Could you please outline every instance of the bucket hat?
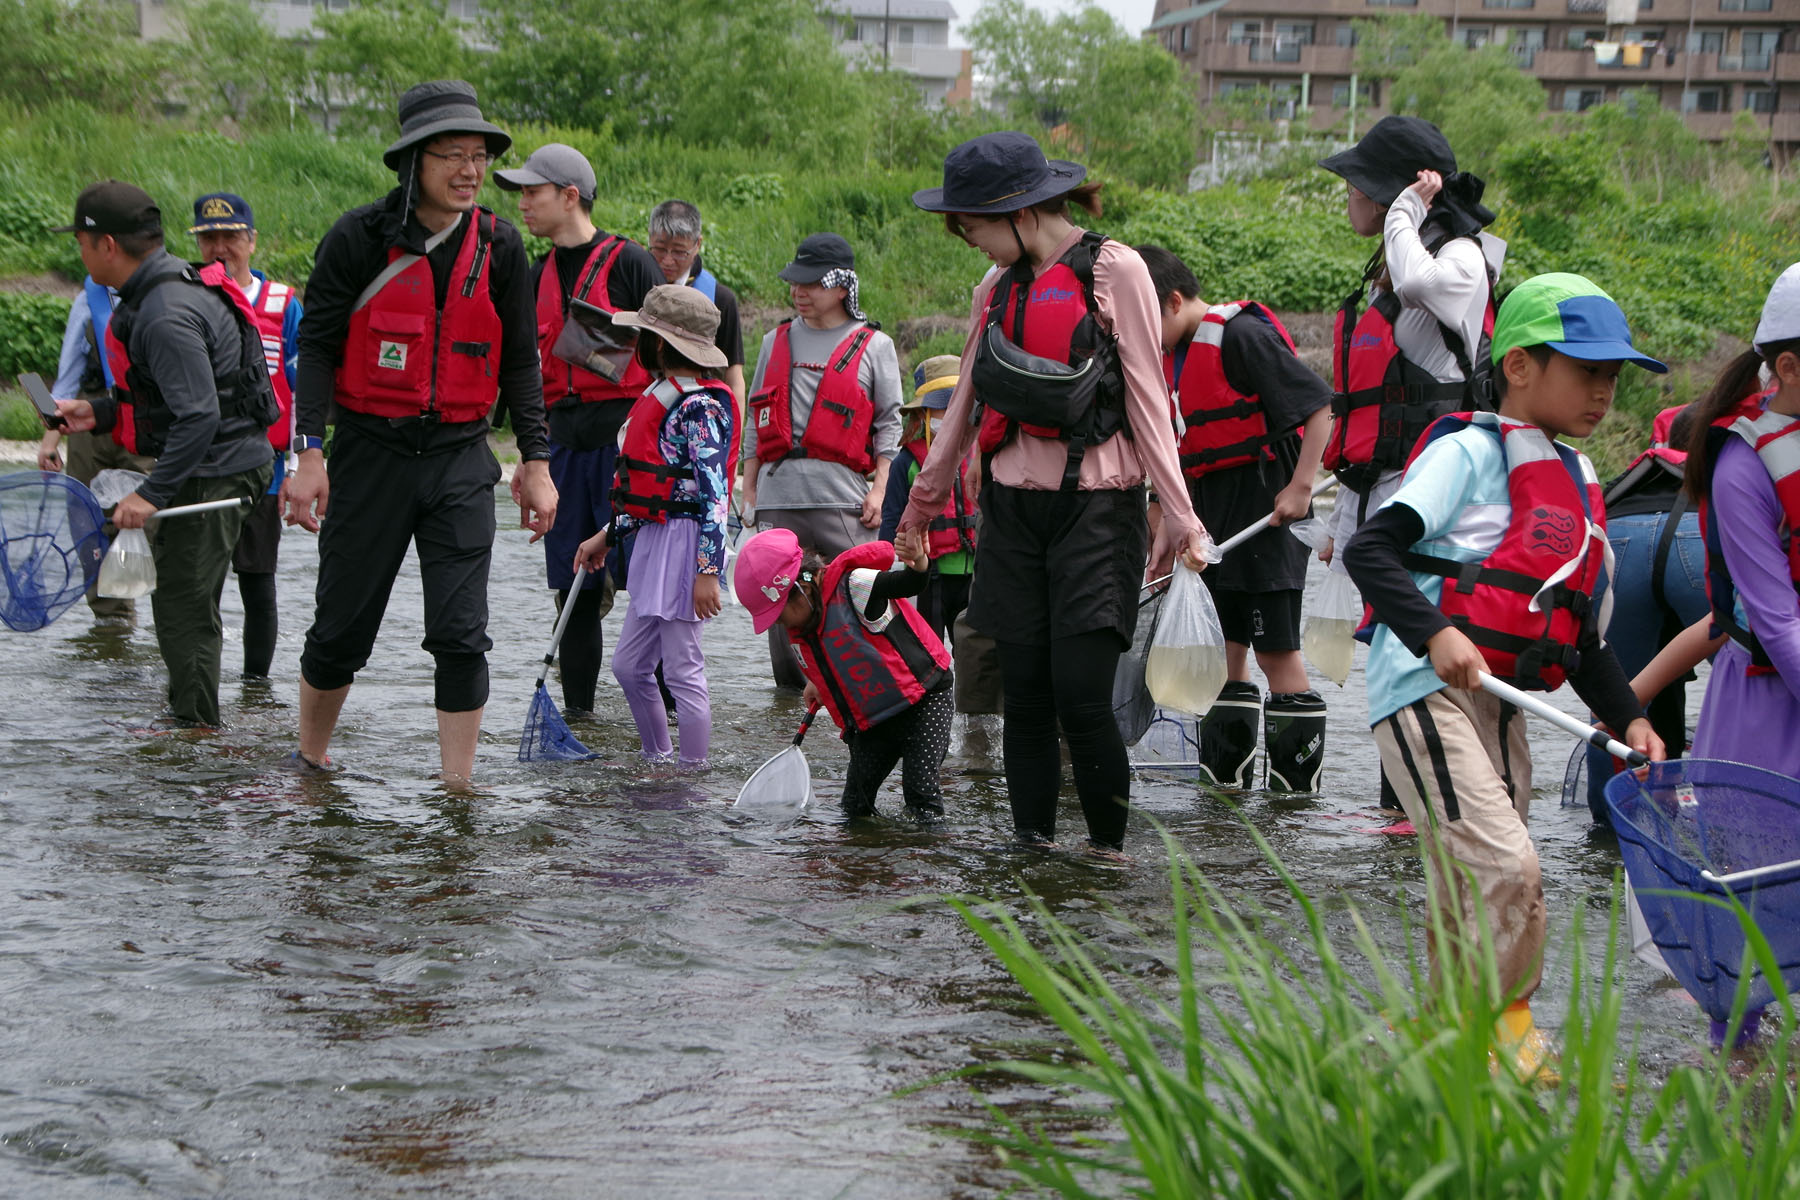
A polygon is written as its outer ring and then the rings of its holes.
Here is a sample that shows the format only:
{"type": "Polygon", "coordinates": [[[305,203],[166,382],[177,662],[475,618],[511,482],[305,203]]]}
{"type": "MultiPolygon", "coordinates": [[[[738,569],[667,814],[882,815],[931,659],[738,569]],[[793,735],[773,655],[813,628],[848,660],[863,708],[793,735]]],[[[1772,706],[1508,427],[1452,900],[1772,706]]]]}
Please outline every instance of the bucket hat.
{"type": "Polygon", "coordinates": [[[702,367],[721,368],[726,367],[726,356],[715,343],[720,317],[719,309],[698,291],[685,285],[665,283],[652,288],[646,295],[638,311],[616,311],[611,317],[617,325],[647,330],[657,335],[692,362],[702,367]]]}
{"type": "Polygon", "coordinates": [[[938,355],[925,359],[914,371],[915,392],[900,406],[907,410],[925,409],[940,410],[947,408],[950,397],[959,379],[960,359],[957,355],[938,355]]]}
{"type": "Polygon", "coordinates": [[[765,633],[778,619],[798,575],[804,555],[796,535],[787,529],[771,529],[760,532],[748,540],[736,557],[733,584],[738,599],[752,619],[754,632],[765,633]]]}
{"type": "Polygon", "coordinates": [[[1387,116],[1376,122],[1354,146],[1319,161],[1318,166],[1339,175],[1380,206],[1390,206],[1404,189],[1414,183],[1420,170],[1431,170],[1446,176],[1457,171],[1456,158],[1446,138],[1433,123],[1413,116],[1387,116]]]}
{"type": "Polygon", "coordinates": [[[1667,365],[1636,350],[1624,315],[1615,300],[1584,276],[1566,273],[1547,273],[1532,277],[1515,288],[1500,307],[1491,338],[1493,362],[1498,365],[1511,348],[1544,345],[1571,358],[1590,362],[1629,361],[1658,374],[1669,372],[1667,365]]]}
{"type": "Polygon", "coordinates": [[[480,134],[485,137],[489,155],[496,156],[503,153],[512,145],[511,135],[483,118],[478,106],[474,87],[463,80],[434,80],[415,84],[401,96],[396,108],[402,136],[384,151],[382,162],[391,169],[399,169],[403,152],[445,134],[480,134]]]}
{"type": "Polygon", "coordinates": [[[914,192],[913,203],[924,211],[981,214],[1002,214],[1016,211],[1075,189],[1086,177],[1086,168],[1071,161],[1047,159],[1038,143],[1025,133],[1004,131],[979,136],[952,149],[944,160],[944,186],[914,192]]]}

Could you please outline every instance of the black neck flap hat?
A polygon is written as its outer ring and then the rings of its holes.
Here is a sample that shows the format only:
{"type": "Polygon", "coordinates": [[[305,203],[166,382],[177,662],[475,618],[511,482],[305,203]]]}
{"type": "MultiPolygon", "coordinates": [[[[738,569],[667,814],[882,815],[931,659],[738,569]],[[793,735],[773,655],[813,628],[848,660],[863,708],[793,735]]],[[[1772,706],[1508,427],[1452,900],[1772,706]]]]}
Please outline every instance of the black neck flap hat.
{"type": "Polygon", "coordinates": [[[1391,206],[1403,190],[1415,183],[1420,171],[1431,170],[1443,176],[1443,189],[1433,201],[1428,221],[1443,227],[1448,237],[1469,236],[1494,220],[1494,213],[1479,202],[1486,186],[1479,177],[1458,171],[1454,153],[1441,131],[1431,122],[1412,116],[1386,116],[1375,123],[1355,146],[1319,161],[1318,165],[1340,176],[1381,207],[1391,206]]]}
{"type": "Polygon", "coordinates": [[[1048,160],[1035,140],[1022,132],[1006,131],[983,135],[954,147],[944,159],[944,186],[914,192],[913,203],[924,211],[993,215],[1011,213],[1073,190],[1085,180],[1087,168],[1066,160],[1048,160]]]}
{"type": "Polygon", "coordinates": [[[407,157],[404,153],[445,134],[478,134],[484,136],[490,156],[499,156],[513,144],[510,135],[482,117],[473,85],[460,80],[437,80],[420,83],[407,90],[398,101],[397,113],[402,132],[400,138],[383,152],[383,163],[391,169],[400,170],[407,157]]]}

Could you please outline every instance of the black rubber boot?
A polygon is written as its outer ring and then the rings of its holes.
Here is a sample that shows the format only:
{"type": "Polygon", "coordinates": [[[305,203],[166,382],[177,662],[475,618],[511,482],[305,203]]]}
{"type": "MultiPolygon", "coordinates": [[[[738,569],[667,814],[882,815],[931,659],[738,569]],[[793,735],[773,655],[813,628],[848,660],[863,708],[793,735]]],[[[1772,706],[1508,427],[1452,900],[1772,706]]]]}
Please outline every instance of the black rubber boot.
{"type": "Polygon", "coordinates": [[[1318,792],[1324,758],[1327,705],[1319,694],[1311,690],[1299,693],[1271,693],[1264,709],[1264,731],[1268,789],[1275,792],[1308,793],[1318,792]]]}
{"type": "Polygon", "coordinates": [[[1225,684],[1220,695],[1200,723],[1200,781],[1211,786],[1227,789],[1248,789],[1254,786],[1254,769],[1258,719],[1261,709],[1260,694],[1256,686],[1249,682],[1230,681],[1225,684]]]}

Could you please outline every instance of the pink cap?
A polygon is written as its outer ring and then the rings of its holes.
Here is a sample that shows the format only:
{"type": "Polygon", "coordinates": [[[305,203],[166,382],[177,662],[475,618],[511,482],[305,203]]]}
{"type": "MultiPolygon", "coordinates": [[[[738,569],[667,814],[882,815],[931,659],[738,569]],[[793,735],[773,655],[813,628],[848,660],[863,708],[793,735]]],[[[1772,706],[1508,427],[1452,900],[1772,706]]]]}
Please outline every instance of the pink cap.
{"type": "Polygon", "coordinates": [[[798,575],[804,553],[794,533],[784,529],[770,529],[759,533],[749,539],[738,554],[734,570],[734,586],[738,599],[752,617],[755,633],[765,633],[778,619],[798,575]]]}

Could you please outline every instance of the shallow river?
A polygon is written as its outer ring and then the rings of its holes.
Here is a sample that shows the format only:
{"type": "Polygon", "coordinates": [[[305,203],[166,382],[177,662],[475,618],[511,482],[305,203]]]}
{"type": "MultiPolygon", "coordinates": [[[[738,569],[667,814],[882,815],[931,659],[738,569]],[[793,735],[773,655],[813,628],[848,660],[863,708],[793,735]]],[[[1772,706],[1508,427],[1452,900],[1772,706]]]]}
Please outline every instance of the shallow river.
{"type": "MultiPolygon", "coordinates": [[[[0,934],[0,1195],[595,1197],[599,1196],[993,1196],[1010,1181],[999,1163],[949,1132],[982,1120],[968,1085],[952,1082],[897,1099],[900,1087],[995,1055],[1041,1033],[998,968],[936,894],[1016,896],[1023,882],[1093,937],[1130,950],[1126,922],[1162,929],[1168,899],[1152,822],[1134,818],[1128,868],[1011,850],[1004,787],[951,755],[946,823],[925,831],[896,820],[846,828],[833,815],[846,757],[823,720],[806,742],[823,805],[785,828],[728,809],[742,779],[792,734],[800,703],[768,684],[765,647],[735,604],[706,633],[715,722],[713,769],[698,777],[639,766],[631,720],[607,675],[598,719],[575,726],[603,763],[521,766],[514,754],[550,619],[540,551],[506,531],[494,562],[492,687],[474,797],[445,795],[428,776],[436,760],[415,570],[403,572],[375,658],[352,692],[332,755],[345,769],[327,780],[290,773],[297,655],[310,614],[315,558],[309,535],[288,532],[280,579],[283,632],[273,685],[239,682],[235,583],[226,583],[225,730],[208,736],[155,729],[162,675],[151,632],[100,634],[79,606],[46,631],[1,640],[0,898],[11,914],[0,934]]],[[[1246,798],[1242,811],[1313,891],[1355,901],[1390,948],[1399,947],[1401,898],[1423,895],[1412,839],[1377,834],[1375,748],[1363,724],[1360,658],[1347,688],[1318,684],[1332,707],[1324,799],[1246,798]]],[[[1599,926],[1618,852],[1580,810],[1558,806],[1568,739],[1536,729],[1533,830],[1543,857],[1553,932],[1539,1021],[1559,1026],[1570,967],[1569,918],[1579,904],[1599,926]]],[[[1247,901],[1281,899],[1230,805],[1168,776],[1139,783],[1133,801],[1247,901]]],[[[1680,992],[1633,963],[1624,972],[1648,1060],[1698,1060],[1705,1020],[1680,992]]],[[[1069,794],[1061,830],[1077,843],[1081,818],[1069,794]]],[[[1036,1104],[1033,1091],[997,1084],[1008,1103],[1036,1104]]],[[[881,804],[899,810],[897,776],[881,804]]]]}

